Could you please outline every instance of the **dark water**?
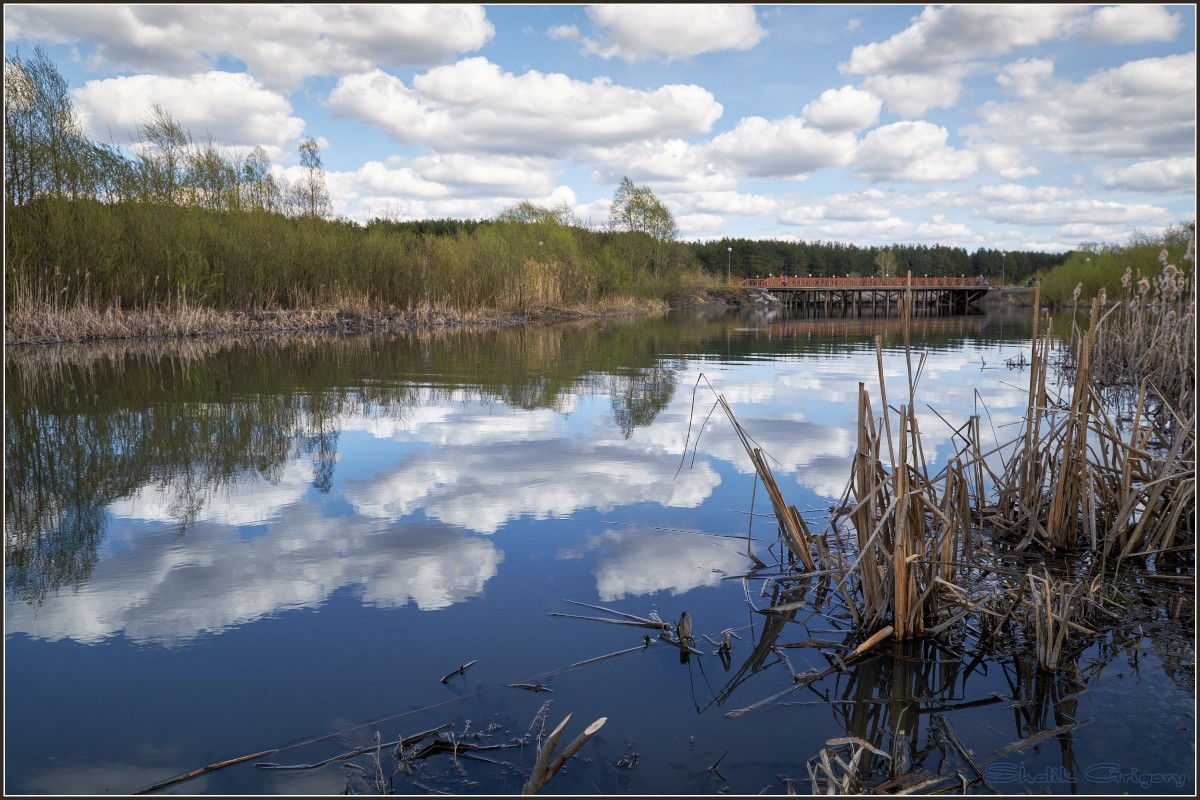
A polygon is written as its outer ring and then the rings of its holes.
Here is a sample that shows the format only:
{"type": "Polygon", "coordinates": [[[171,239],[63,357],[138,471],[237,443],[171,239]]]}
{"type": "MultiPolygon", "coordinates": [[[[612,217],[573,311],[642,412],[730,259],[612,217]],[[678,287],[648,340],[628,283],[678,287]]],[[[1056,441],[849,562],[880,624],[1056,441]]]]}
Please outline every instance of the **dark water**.
{"type": "MultiPolygon", "coordinates": [[[[927,461],[935,466],[952,450],[951,431],[978,413],[987,436],[1005,443],[1024,412],[1027,374],[1006,364],[1028,350],[1029,314],[917,319],[909,362],[896,320],[673,316],[441,333],[214,340],[10,351],[5,367],[5,793],[127,793],[212,764],[273,749],[277,751],[174,784],[165,790],[189,794],[336,793],[369,785],[374,764],[369,754],[310,770],[257,769],[255,763],[304,764],[448,724],[459,742],[504,745],[570,718],[560,748],[599,717],[607,722],[546,789],[565,794],[809,793],[808,764],[833,737],[861,736],[902,764],[978,778],[944,730],[948,724],[996,792],[1194,794],[1195,715],[1192,634],[1169,619],[1105,635],[1078,655],[1072,669],[1048,678],[1020,653],[976,661],[949,643],[886,645],[879,656],[739,716],[726,716],[790,688],[790,670],[826,669],[838,643],[853,641],[845,619],[806,611],[764,615],[788,585],[748,578],[747,537],[765,562],[780,556],[774,519],[745,451],[714,400],[723,394],[744,428],[767,452],[784,495],[819,532],[849,479],[860,381],[880,408],[874,337],[880,336],[893,405],[918,354],[925,354],[918,391],[927,461]],[[700,655],[688,659],[645,629],[557,615],[621,618],[579,603],[670,621],[689,611],[700,655]],[[1084,725],[997,758],[994,753],[1050,729],[1087,720],[1084,725]],[[734,638],[728,665],[715,652],[725,630],[734,638]]],[[[383,746],[381,764],[396,793],[520,793],[537,751],[529,737],[525,746],[423,758],[405,775],[383,746]]]]}

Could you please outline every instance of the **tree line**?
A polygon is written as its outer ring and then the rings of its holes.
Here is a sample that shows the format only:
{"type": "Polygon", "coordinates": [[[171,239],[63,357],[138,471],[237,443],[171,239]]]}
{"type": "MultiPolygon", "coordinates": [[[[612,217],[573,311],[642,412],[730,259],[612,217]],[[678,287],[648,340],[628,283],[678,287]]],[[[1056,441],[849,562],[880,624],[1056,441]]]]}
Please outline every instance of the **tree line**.
{"type": "Polygon", "coordinates": [[[41,47],[27,59],[17,52],[5,59],[6,305],[19,294],[28,302],[112,304],[148,308],[182,297],[219,308],[254,308],[358,299],[401,306],[443,302],[459,308],[526,309],[533,303],[586,303],[614,296],[665,298],[686,284],[772,275],[980,275],[1014,284],[1060,265],[1070,255],[922,245],[862,246],[837,242],[724,239],[681,243],[675,217],[651,189],[624,177],[615,191],[606,225],[585,226],[565,204],[551,208],[520,201],[492,219],[401,220],[376,218],[364,225],[335,217],[317,141],[309,136],[299,143],[300,176],[291,182],[274,167],[262,146],[242,153],[218,146],[210,136],[197,140],[163,106],[152,106],[129,149],[87,138],[64,79],[41,47]]]}
{"type": "Polygon", "coordinates": [[[86,137],[63,76],[40,47],[26,60],[17,52],[5,59],[4,82],[5,144],[5,203],[20,207],[40,198],[126,202],[164,203],[227,211],[260,210],[298,216],[328,217],[333,212],[318,145],[312,137],[301,140],[298,150],[303,173],[295,183],[272,173],[270,158],[261,146],[241,155],[216,146],[211,137],[198,141],[174,119],[169,110],[155,104],[138,126],[131,159],[118,144],[93,142],[86,137]]]}
{"type": "Polygon", "coordinates": [[[703,269],[713,273],[729,272],[734,279],[777,275],[824,277],[889,275],[922,277],[983,276],[994,283],[1021,284],[1034,275],[1048,271],[1064,263],[1070,254],[1021,251],[1006,252],[990,248],[981,248],[970,254],[963,248],[944,245],[918,245],[860,246],[838,242],[759,240],[732,238],[694,244],[692,248],[703,269]]]}

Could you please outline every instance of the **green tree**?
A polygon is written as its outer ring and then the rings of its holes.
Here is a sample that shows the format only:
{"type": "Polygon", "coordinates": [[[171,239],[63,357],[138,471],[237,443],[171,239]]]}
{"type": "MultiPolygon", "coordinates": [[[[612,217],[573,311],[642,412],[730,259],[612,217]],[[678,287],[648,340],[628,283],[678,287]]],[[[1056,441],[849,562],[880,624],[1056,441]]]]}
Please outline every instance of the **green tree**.
{"type": "Polygon", "coordinates": [[[874,264],[880,277],[897,276],[897,261],[893,252],[889,249],[884,248],[877,252],[874,259],[874,264]]]}
{"type": "Polygon", "coordinates": [[[506,222],[533,223],[551,223],[568,226],[578,226],[578,221],[569,204],[563,201],[552,207],[543,206],[529,201],[522,201],[507,208],[497,216],[497,221],[506,222]]]}
{"type": "Polygon", "coordinates": [[[622,232],[632,235],[629,250],[631,261],[648,260],[657,278],[658,268],[668,254],[670,244],[677,239],[679,231],[677,223],[667,207],[653,193],[648,186],[637,186],[626,175],[616,190],[610,210],[609,229],[614,232],[622,232]],[[637,245],[638,234],[648,236],[651,241],[647,252],[637,245]]]}
{"type": "Polygon", "coordinates": [[[238,176],[237,166],[215,145],[210,134],[206,142],[194,144],[186,153],[186,178],[192,197],[192,204],[206,208],[232,210],[239,207],[238,176]]]}
{"type": "Polygon", "coordinates": [[[5,186],[6,200],[16,204],[24,204],[43,196],[75,198],[92,196],[97,171],[90,162],[96,152],[83,133],[82,125],[69,94],[67,83],[42,48],[37,47],[31,59],[25,60],[17,53],[5,59],[4,74],[4,100],[5,186]]]}
{"type": "Polygon", "coordinates": [[[325,175],[320,154],[320,147],[314,138],[308,137],[300,142],[299,151],[303,172],[300,179],[292,188],[293,204],[299,216],[325,218],[332,215],[332,204],[325,180],[325,175]]]}
{"type": "Polygon", "coordinates": [[[270,171],[270,161],[264,148],[258,146],[241,160],[238,166],[238,202],[243,210],[282,211],[283,196],[280,184],[275,180],[270,171]]]}
{"type": "Polygon", "coordinates": [[[185,204],[186,169],[191,137],[164,107],[153,103],[148,119],[138,126],[141,139],[137,146],[140,195],[146,201],[181,205],[185,204]]]}

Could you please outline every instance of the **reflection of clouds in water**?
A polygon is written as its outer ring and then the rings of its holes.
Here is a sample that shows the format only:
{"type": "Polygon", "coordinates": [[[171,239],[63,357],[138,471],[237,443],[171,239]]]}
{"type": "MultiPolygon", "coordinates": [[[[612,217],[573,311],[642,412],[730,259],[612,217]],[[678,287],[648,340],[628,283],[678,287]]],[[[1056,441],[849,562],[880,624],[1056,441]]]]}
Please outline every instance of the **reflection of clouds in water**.
{"type": "MultiPolygon", "coordinates": [[[[323,769],[308,771],[273,771],[268,778],[264,793],[279,796],[305,796],[314,797],[345,794],[346,784],[346,770],[339,773],[323,769]]],[[[368,783],[370,777],[368,772],[368,783]]]]}
{"type": "MultiPolygon", "coordinates": [[[[803,471],[819,459],[830,457],[843,457],[853,453],[853,443],[850,429],[806,422],[784,415],[738,417],[738,422],[767,454],[773,472],[794,472],[803,471]]],[[[700,443],[701,451],[727,462],[744,474],[754,474],[754,468],[744,447],[726,418],[724,426],[705,431],[700,443]]]]}
{"type": "Polygon", "coordinates": [[[279,479],[273,482],[254,476],[247,476],[232,483],[215,487],[194,485],[186,479],[175,475],[162,486],[143,487],[130,495],[109,505],[108,510],[117,518],[173,523],[180,521],[181,509],[196,508],[196,520],[225,525],[250,525],[264,522],[275,516],[283,509],[299,500],[306,492],[312,481],[312,463],[304,459],[292,461],[285,465],[279,479]]]}
{"type": "Polygon", "coordinates": [[[500,403],[483,404],[463,398],[460,402],[450,402],[443,398],[434,399],[424,391],[425,400],[405,413],[403,417],[364,418],[357,416],[348,417],[342,423],[342,430],[361,430],[381,439],[423,442],[440,446],[455,445],[473,445],[485,443],[534,441],[557,438],[564,434],[566,422],[562,413],[545,409],[529,410],[517,409],[500,403]]]}
{"type": "MultiPolygon", "coordinates": [[[[177,766],[153,767],[107,762],[74,765],[58,764],[49,769],[26,778],[21,785],[6,788],[23,794],[95,796],[105,794],[126,794],[139,788],[161,781],[165,775],[180,774],[185,771],[177,766]]],[[[181,795],[205,794],[209,788],[208,776],[199,776],[191,780],[158,790],[154,794],[181,795]]]]}
{"type": "Polygon", "coordinates": [[[845,457],[820,457],[814,460],[812,464],[798,470],[795,477],[798,484],[823,497],[834,499],[840,498],[850,478],[853,464],[853,455],[845,457]]]}
{"type": "Polygon", "coordinates": [[[234,532],[206,525],[181,538],[165,531],[138,536],[136,547],[107,556],[97,567],[88,583],[70,598],[48,600],[41,610],[9,605],[6,630],[24,632],[35,638],[95,642],[122,632],[132,641],[178,644],[205,632],[216,632],[285,610],[317,607],[342,586],[360,586],[365,604],[396,608],[414,601],[421,610],[440,609],[480,593],[504,559],[493,543],[435,525],[392,527],[370,520],[322,518],[310,509],[292,509],[260,536],[244,541],[234,532]]]}
{"type": "Polygon", "coordinates": [[[426,516],[483,533],[493,533],[507,522],[525,515],[538,519],[567,516],[583,508],[607,511],[625,504],[649,501],[672,507],[696,507],[708,497],[720,478],[708,464],[701,464],[675,478],[676,457],[634,452],[623,446],[606,446],[592,439],[587,445],[562,439],[545,442],[508,444],[502,447],[469,447],[416,452],[397,468],[369,480],[349,482],[344,493],[358,513],[382,519],[399,519],[423,506],[426,516]]]}
{"type": "Polygon", "coordinates": [[[596,536],[588,543],[588,549],[603,551],[595,572],[598,593],[602,601],[612,601],[631,595],[643,595],[665,590],[675,596],[700,587],[711,587],[719,584],[723,576],[743,572],[747,563],[743,543],[701,534],[643,529],[610,530],[596,536]]]}
{"type": "MultiPolygon", "coordinates": [[[[128,545],[103,560],[69,616],[52,602],[34,619],[22,609],[9,618],[37,636],[93,641],[122,631],[136,641],[176,641],[239,624],[282,609],[317,606],[339,587],[361,584],[364,602],[385,608],[414,602],[422,609],[442,608],[480,592],[503,558],[486,542],[434,527],[398,530],[368,519],[329,521],[298,505],[309,492],[312,465],[303,459],[287,463],[274,483],[258,480],[204,493],[194,530],[177,543],[164,532],[137,527],[113,528],[109,536],[128,545]],[[227,535],[226,525],[261,524],[271,520],[269,529],[246,542],[227,535]]],[[[651,426],[638,428],[625,440],[608,414],[591,417],[602,402],[579,404],[574,418],[546,409],[529,411],[431,391],[401,415],[349,416],[342,421],[342,430],[363,430],[382,440],[436,445],[435,449],[402,448],[394,465],[367,479],[346,482],[344,497],[360,515],[393,521],[417,514],[462,529],[491,534],[513,519],[566,517],[584,508],[605,511],[640,501],[687,509],[701,506],[721,480],[712,463],[722,461],[748,476],[754,472],[742,445],[719,409],[707,420],[694,464],[689,453],[716,397],[703,383],[695,393],[679,391],[651,426]]],[[[787,475],[823,497],[838,498],[847,483],[854,446],[858,382],[865,381],[877,418],[880,405],[874,352],[845,358],[746,365],[714,376],[713,388],[731,401],[739,422],[769,454],[778,480],[787,475]]],[[[605,596],[710,586],[715,574],[682,557],[696,546],[695,537],[678,542],[648,534],[634,541],[615,533],[595,545],[617,548],[596,575],[605,596]],[[638,552],[636,565],[620,554],[638,552]]],[[[960,354],[932,353],[927,360],[918,391],[920,422],[929,463],[950,446],[950,428],[925,406],[932,405],[951,423],[962,424],[976,408],[974,393],[955,384],[977,368],[960,354]]],[[[148,488],[109,506],[115,517],[154,521],[176,520],[185,484],[173,482],[163,490],[148,488]]],[[[1020,419],[1024,394],[1009,375],[984,373],[997,385],[983,390],[996,425],[1020,419]]],[[[906,400],[906,370],[892,361],[887,369],[891,405],[906,400]]],[[[696,385],[700,371],[685,369],[680,386],[696,385]]]]}

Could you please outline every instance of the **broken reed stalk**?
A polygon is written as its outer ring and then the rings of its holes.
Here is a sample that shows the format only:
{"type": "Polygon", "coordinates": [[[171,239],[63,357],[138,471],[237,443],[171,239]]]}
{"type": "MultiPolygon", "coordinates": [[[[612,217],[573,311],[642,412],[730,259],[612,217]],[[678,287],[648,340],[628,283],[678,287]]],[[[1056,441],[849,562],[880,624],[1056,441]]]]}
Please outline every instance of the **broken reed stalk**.
{"type": "Polygon", "coordinates": [[[755,446],[740,424],[723,396],[719,396],[718,401],[732,423],[741,442],[749,455],[759,477],[767,491],[777,518],[781,530],[785,535],[790,551],[804,562],[806,569],[811,572],[816,570],[811,551],[812,535],[803,519],[795,508],[786,503],[769,467],[762,449],[755,446]]]}
{"type": "Polygon", "coordinates": [[[523,785],[522,794],[527,795],[539,794],[545,786],[561,769],[570,758],[578,752],[607,721],[607,717],[601,717],[590,725],[569,744],[558,757],[551,761],[554,750],[558,743],[572,714],[568,713],[564,719],[548,736],[539,752],[529,779],[523,785]]]}
{"type": "Polygon", "coordinates": [[[1098,295],[1092,300],[1088,330],[1078,347],[1076,379],[1057,463],[1052,471],[1054,487],[1046,520],[1046,544],[1051,550],[1065,551],[1074,549],[1077,543],[1081,519],[1088,518],[1087,507],[1091,497],[1092,468],[1087,449],[1089,414],[1093,398],[1089,357],[1095,337],[1100,308],[1098,295]]]}
{"type": "Polygon", "coordinates": [[[1027,576],[1031,591],[1031,601],[1025,612],[1034,626],[1036,651],[1039,667],[1053,673],[1057,668],[1069,631],[1076,619],[1081,619],[1081,591],[1084,585],[1080,582],[1057,581],[1046,571],[1042,577],[1031,573],[1027,576]]]}

